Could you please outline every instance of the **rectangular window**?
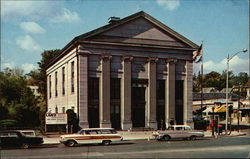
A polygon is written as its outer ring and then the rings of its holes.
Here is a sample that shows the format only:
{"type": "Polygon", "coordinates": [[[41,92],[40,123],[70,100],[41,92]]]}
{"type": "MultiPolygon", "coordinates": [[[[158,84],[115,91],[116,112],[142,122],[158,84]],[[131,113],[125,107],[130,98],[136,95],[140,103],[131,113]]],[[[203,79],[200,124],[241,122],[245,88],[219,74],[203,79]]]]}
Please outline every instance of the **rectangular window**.
{"type": "Polygon", "coordinates": [[[58,80],[57,77],[57,72],[55,72],[55,94],[56,98],[58,94],[57,85],[58,80]]]}
{"type": "Polygon", "coordinates": [[[65,113],[65,107],[62,107],[62,113],[65,113]]]}
{"type": "Polygon", "coordinates": [[[98,100],[99,98],[99,79],[97,78],[89,78],[88,83],[88,97],[91,101],[91,99],[98,100]]]}
{"type": "Polygon", "coordinates": [[[58,107],[56,105],[55,109],[55,113],[58,113],[58,107]]]}
{"type": "Polygon", "coordinates": [[[71,91],[73,94],[74,90],[74,62],[75,61],[71,62],[71,91]]]}
{"type": "Polygon", "coordinates": [[[63,67],[62,70],[62,95],[65,95],[65,67],[63,67]]]}
{"type": "Polygon", "coordinates": [[[49,77],[49,97],[50,99],[52,95],[51,90],[51,74],[49,77]]]}
{"type": "Polygon", "coordinates": [[[118,78],[111,78],[110,83],[110,91],[111,99],[120,99],[120,79],[118,78]]]}
{"type": "Polygon", "coordinates": [[[157,80],[157,99],[160,100],[164,100],[165,98],[165,80],[157,80]]]}

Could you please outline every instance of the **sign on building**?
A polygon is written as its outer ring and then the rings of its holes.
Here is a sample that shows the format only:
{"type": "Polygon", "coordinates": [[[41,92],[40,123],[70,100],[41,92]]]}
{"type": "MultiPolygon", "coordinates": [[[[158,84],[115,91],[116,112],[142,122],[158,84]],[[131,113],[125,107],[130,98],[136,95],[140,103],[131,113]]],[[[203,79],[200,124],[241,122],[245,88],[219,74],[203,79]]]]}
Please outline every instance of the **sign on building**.
{"type": "Polygon", "coordinates": [[[65,113],[46,113],[45,117],[46,121],[46,124],[67,124],[67,114],[65,113]]]}

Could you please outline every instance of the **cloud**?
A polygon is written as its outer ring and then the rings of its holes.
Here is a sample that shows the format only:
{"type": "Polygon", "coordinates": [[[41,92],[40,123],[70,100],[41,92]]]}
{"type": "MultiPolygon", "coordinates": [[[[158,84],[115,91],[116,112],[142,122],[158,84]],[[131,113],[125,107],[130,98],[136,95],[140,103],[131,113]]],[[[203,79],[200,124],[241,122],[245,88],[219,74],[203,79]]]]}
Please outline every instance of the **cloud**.
{"type": "Polygon", "coordinates": [[[2,4],[1,11],[1,18],[6,21],[11,20],[23,20],[21,21],[28,20],[45,20],[51,22],[64,22],[68,23],[75,22],[79,22],[80,18],[76,11],[71,11],[68,9],[63,7],[64,3],[61,1],[1,1],[1,6],[2,4]]]}
{"type": "Polygon", "coordinates": [[[19,68],[23,70],[25,74],[30,72],[30,71],[39,68],[33,64],[29,63],[25,63],[23,64],[19,67],[17,67],[16,63],[14,61],[10,61],[5,59],[3,59],[2,70],[6,69],[4,68],[16,69],[14,68],[19,68]]]}
{"type": "Polygon", "coordinates": [[[22,63],[21,67],[24,71],[24,73],[28,73],[33,70],[38,68],[33,64],[27,63],[23,64],[22,63]]]}
{"type": "Polygon", "coordinates": [[[20,25],[21,29],[23,29],[25,31],[29,33],[36,34],[44,34],[46,32],[44,28],[43,28],[38,24],[35,22],[22,22],[20,25]]]}
{"type": "Polygon", "coordinates": [[[12,20],[26,18],[31,18],[40,19],[41,17],[48,16],[58,11],[58,7],[55,6],[60,6],[60,3],[48,1],[1,1],[1,6],[2,4],[1,11],[1,18],[4,20],[12,20]]]}
{"type": "Polygon", "coordinates": [[[51,22],[70,22],[68,23],[74,22],[78,22],[80,21],[80,17],[79,16],[76,12],[72,12],[69,10],[65,8],[63,8],[55,17],[51,19],[51,22]]]}
{"type": "Polygon", "coordinates": [[[2,64],[3,70],[6,68],[14,68],[15,67],[15,63],[12,61],[3,61],[3,66],[2,64]]]}
{"type": "MultiPolygon", "coordinates": [[[[249,72],[249,59],[245,58],[240,58],[237,56],[234,57],[234,58],[230,60],[229,65],[229,69],[231,72],[232,70],[234,74],[238,74],[240,72],[249,72]]],[[[217,63],[210,60],[211,61],[204,62],[203,67],[204,73],[208,73],[212,71],[216,71],[217,72],[222,73],[223,70],[226,70],[227,66],[226,64],[227,60],[228,59],[224,59],[217,63]]],[[[199,70],[200,72],[200,63],[195,63],[194,66],[194,73],[198,73],[199,70]]]]}
{"type": "Polygon", "coordinates": [[[31,36],[27,35],[26,36],[18,37],[16,40],[16,44],[21,48],[24,50],[31,52],[41,51],[41,48],[31,36]]]}
{"type": "Polygon", "coordinates": [[[156,0],[157,4],[164,7],[165,8],[171,11],[175,10],[180,5],[180,1],[178,0],[156,0]]]}

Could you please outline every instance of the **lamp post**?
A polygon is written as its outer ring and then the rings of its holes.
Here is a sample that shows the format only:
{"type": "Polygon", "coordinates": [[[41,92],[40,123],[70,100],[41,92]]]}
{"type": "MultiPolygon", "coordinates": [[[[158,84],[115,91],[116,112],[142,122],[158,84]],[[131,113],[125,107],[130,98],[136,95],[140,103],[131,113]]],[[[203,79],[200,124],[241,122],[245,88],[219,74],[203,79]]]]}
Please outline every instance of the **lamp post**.
{"type": "Polygon", "coordinates": [[[247,49],[243,49],[243,50],[237,52],[232,56],[230,58],[228,53],[227,62],[227,72],[226,76],[227,74],[226,79],[226,121],[225,128],[225,132],[227,135],[228,127],[228,120],[229,116],[228,107],[228,79],[229,65],[229,61],[238,54],[242,52],[244,53],[248,51],[247,49]]]}

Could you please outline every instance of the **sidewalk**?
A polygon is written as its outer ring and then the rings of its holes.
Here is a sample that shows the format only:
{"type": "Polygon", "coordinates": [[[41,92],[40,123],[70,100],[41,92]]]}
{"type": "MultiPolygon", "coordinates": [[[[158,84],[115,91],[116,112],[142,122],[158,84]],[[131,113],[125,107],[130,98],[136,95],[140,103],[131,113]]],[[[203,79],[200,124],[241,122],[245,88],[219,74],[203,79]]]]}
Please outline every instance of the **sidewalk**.
{"type": "MultiPolygon", "coordinates": [[[[123,136],[123,140],[127,141],[136,140],[153,140],[154,138],[153,134],[152,136],[153,131],[130,131],[132,132],[126,131],[119,131],[117,132],[123,136]]],[[[44,142],[44,144],[59,144],[60,137],[59,133],[58,135],[51,135],[43,136],[44,142]]],[[[246,132],[242,132],[238,133],[237,131],[232,131],[230,135],[221,135],[216,137],[225,137],[240,136],[247,135],[247,133],[246,132]]],[[[208,138],[213,138],[212,133],[212,131],[205,131],[204,134],[205,136],[203,137],[208,138]]]]}

